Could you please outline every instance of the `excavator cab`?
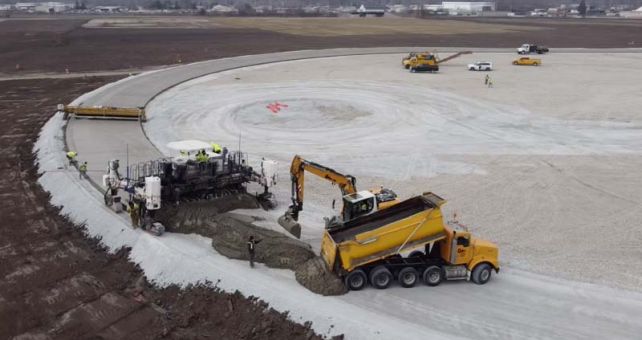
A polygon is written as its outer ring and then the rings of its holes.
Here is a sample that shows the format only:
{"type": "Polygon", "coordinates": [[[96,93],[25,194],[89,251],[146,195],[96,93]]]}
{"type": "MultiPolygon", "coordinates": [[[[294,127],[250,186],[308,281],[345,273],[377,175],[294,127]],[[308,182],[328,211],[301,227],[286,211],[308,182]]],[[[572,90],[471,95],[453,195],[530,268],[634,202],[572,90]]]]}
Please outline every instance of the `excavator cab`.
{"type": "Polygon", "coordinates": [[[344,221],[348,221],[361,216],[369,214],[377,210],[377,201],[375,195],[369,191],[361,191],[359,192],[350,194],[343,196],[343,210],[342,215],[344,221]]]}

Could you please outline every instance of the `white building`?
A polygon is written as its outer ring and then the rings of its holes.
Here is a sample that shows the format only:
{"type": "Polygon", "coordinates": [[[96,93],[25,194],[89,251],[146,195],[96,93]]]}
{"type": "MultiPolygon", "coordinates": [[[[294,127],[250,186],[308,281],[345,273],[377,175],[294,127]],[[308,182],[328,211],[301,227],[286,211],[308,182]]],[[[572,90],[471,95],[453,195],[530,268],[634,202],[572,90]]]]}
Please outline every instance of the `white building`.
{"type": "Polygon", "coordinates": [[[449,11],[453,12],[464,13],[481,12],[488,11],[495,11],[496,7],[494,2],[442,2],[442,8],[449,11]]]}
{"type": "Polygon", "coordinates": [[[642,7],[632,11],[623,11],[619,13],[621,17],[625,18],[634,19],[642,19],[642,7]]]}

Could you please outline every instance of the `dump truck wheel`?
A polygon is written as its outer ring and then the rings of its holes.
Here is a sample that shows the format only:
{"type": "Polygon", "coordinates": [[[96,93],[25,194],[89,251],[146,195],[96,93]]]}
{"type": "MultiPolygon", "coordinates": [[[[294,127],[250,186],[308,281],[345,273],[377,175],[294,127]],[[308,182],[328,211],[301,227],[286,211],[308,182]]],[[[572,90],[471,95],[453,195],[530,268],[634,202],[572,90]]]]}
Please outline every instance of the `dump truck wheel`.
{"type": "Polygon", "coordinates": [[[370,282],[372,286],[378,289],[385,289],[391,285],[393,278],[393,276],[388,269],[384,266],[377,266],[371,271],[370,276],[370,282]]]}
{"type": "Polygon", "coordinates": [[[410,67],[410,65],[406,64],[404,65],[405,69],[409,69],[410,67]]]}
{"type": "Polygon", "coordinates": [[[418,272],[412,267],[406,267],[400,270],[398,277],[398,280],[401,286],[405,288],[410,288],[415,286],[418,280],[418,272]]]}
{"type": "Polygon", "coordinates": [[[535,66],[538,66],[538,63],[536,62],[532,64],[535,66]]]}
{"type": "Polygon", "coordinates": [[[477,265],[473,270],[471,275],[471,279],[474,283],[479,284],[484,284],[489,281],[491,277],[491,273],[492,269],[490,265],[486,263],[484,263],[477,265]]]}
{"type": "Polygon", "coordinates": [[[367,282],[366,274],[360,269],[359,269],[350,273],[345,279],[345,283],[346,287],[350,290],[356,290],[354,291],[360,290],[364,288],[367,282]]]}
{"type": "Polygon", "coordinates": [[[426,268],[423,273],[423,279],[425,283],[429,286],[436,286],[440,284],[443,278],[443,272],[441,268],[437,266],[431,266],[427,268],[426,268]]]}

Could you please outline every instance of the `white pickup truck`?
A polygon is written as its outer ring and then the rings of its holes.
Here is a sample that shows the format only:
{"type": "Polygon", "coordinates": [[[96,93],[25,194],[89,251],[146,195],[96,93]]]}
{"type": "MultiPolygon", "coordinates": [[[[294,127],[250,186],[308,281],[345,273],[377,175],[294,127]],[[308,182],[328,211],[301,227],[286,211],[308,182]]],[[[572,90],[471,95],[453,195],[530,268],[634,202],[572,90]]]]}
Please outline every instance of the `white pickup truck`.
{"type": "Polygon", "coordinates": [[[490,62],[474,62],[476,63],[468,64],[468,69],[471,71],[491,71],[492,69],[492,63],[490,62]]]}

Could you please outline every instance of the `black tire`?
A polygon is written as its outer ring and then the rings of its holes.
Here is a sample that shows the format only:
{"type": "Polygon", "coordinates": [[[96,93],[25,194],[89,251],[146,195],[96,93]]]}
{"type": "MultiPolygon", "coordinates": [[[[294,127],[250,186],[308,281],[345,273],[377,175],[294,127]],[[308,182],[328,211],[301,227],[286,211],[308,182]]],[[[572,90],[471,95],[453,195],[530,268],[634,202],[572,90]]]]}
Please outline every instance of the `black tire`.
{"type": "Polygon", "coordinates": [[[471,280],[475,283],[480,285],[484,284],[490,280],[492,272],[492,267],[487,263],[483,263],[478,265],[473,269],[471,276],[471,280]]]}
{"type": "Polygon", "coordinates": [[[357,291],[362,289],[366,286],[367,282],[367,278],[365,273],[362,269],[357,269],[347,275],[344,282],[346,286],[349,290],[353,290],[357,291]]]}
{"type": "Polygon", "coordinates": [[[471,71],[475,71],[475,68],[471,67],[468,69],[471,71]]]}
{"type": "Polygon", "coordinates": [[[418,272],[412,267],[406,267],[402,269],[401,269],[398,275],[398,281],[402,287],[406,288],[410,288],[415,286],[419,278],[418,272]]]}
{"type": "Polygon", "coordinates": [[[424,270],[422,277],[425,283],[429,286],[436,286],[440,284],[442,282],[443,278],[443,272],[441,268],[437,266],[430,266],[424,270]]]}
{"type": "Polygon", "coordinates": [[[381,265],[374,268],[370,273],[370,282],[372,286],[378,289],[385,289],[389,287],[393,280],[393,276],[389,270],[385,266],[381,265]]]}
{"type": "Polygon", "coordinates": [[[410,65],[408,64],[406,64],[404,65],[405,69],[409,69],[410,67],[410,65]]]}

